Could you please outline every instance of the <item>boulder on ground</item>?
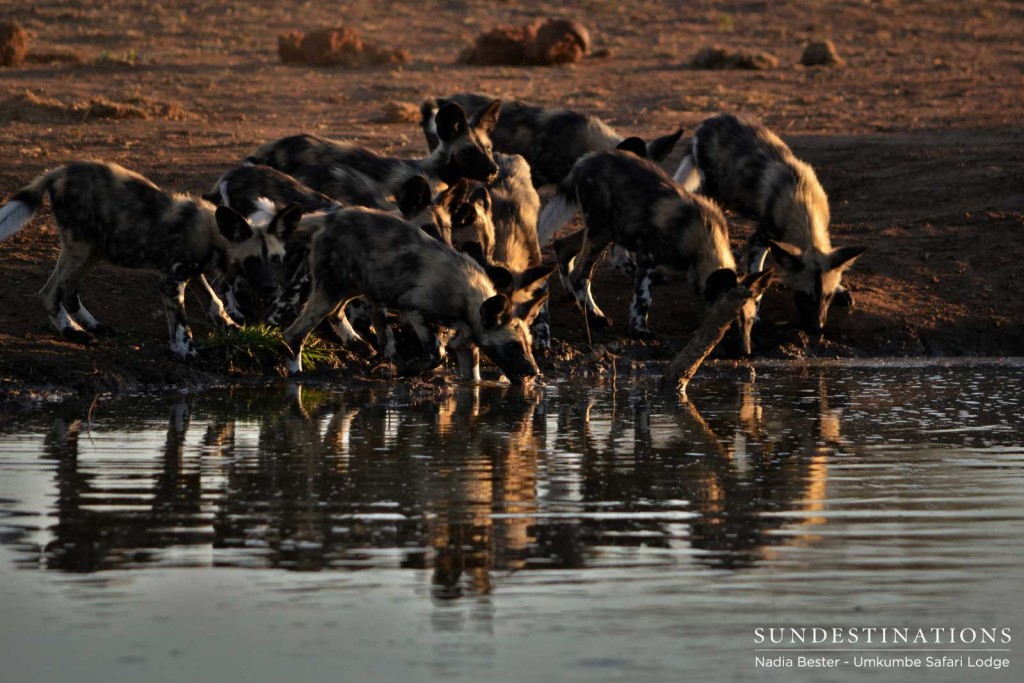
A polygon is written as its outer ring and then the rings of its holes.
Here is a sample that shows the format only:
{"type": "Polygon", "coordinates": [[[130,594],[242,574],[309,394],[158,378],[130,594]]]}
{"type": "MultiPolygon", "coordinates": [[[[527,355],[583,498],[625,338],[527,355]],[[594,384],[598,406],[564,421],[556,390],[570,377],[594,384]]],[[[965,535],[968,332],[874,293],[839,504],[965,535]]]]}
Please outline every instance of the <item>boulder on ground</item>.
{"type": "Polygon", "coordinates": [[[0,66],[19,66],[24,63],[28,50],[30,41],[27,31],[18,23],[11,21],[5,21],[0,24],[0,66]]]}
{"type": "Polygon", "coordinates": [[[842,66],[845,62],[838,54],[832,41],[827,39],[820,41],[812,41],[805,47],[800,63],[806,66],[831,65],[842,66]]]}
{"type": "Polygon", "coordinates": [[[531,39],[526,46],[526,57],[531,64],[547,65],[580,62],[590,50],[591,41],[588,30],[577,22],[566,19],[549,19],[543,23],[537,22],[530,26],[531,39]]]}
{"type": "Polygon", "coordinates": [[[553,18],[545,20],[538,20],[524,26],[498,26],[478,36],[473,45],[464,49],[458,57],[458,62],[477,65],[550,65],[579,62],[590,50],[590,40],[589,31],[579,23],[569,19],[553,18]]]}

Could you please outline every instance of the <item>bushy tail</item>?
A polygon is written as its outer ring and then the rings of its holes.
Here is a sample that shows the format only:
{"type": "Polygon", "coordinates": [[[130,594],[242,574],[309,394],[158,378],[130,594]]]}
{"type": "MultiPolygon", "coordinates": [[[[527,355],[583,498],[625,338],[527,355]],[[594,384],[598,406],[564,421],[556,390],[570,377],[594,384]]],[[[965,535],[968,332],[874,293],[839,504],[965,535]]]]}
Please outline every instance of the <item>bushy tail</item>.
{"type": "Polygon", "coordinates": [[[0,242],[18,232],[34,215],[42,205],[43,195],[54,181],[63,171],[63,167],[48,172],[37,178],[24,188],[11,197],[7,203],[0,207],[0,242]]]}
{"type": "Polygon", "coordinates": [[[420,109],[421,118],[420,123],[429,149],[432,153],[440,143],[436,128],[435,118],[438,108],[438,102],[433,98],[427,98],[422,103],[420,109]]]}
{"type": "Polygon", "coordinates": [[[567,195],[564,188],[560,188],[558,192],[545,206],[540,215],[538,222],[538,237],[541,247],[547,246],[557,231],[574,216],[578,208],[576,199],[567,195]]]}

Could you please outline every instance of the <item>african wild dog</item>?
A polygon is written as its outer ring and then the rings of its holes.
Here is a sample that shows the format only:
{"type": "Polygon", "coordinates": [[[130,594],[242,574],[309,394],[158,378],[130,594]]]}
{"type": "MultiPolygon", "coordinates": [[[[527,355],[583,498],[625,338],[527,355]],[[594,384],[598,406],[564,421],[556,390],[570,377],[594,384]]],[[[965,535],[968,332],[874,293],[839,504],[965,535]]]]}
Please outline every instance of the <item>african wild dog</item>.
{"type": "Polygon", "coordinates": [[[463,178],[485,182],[492,180],[499,171],[492,157],[490,135],[498,119],[501,102],[493,99],[469,120],[459,104],[449,104],[439,109],[436,116],[437,132],[441,143],[424,159],[406,159],[381,156],[369,150],[350,144],[309,135],[298,135],[274,141],[260,147],[247,160],[253,163],[264,164],[293,175],[309,166],[349,169],[366,177],[387,195],[393,194],[411,177],[419,175],[451,185],[463,178]]]}
{"type": "Polygon", "coordinates": [[[489,266],[493,257],[495,232],[492,214],[490,194],[485,186],[470,187],[466,181],[460,181],[466,188],[466,196],[451,217],[451,244],[457,250],[471,256],[483,266],[489,266]]]}
{"type": "MultiPolygon", "coordinates": [[[[590,152],[610,150],[623,142],[623,137],[599,118],[564,109],[551,109],[529,105],[517,100],[502,104],[501,114],[491,136],[496,150],[508,154],[519,154],[525,158],[532,170],[532,181],[535,187],[559,182],[569,173],[577,159],[590,152]]],[[[434,150],[440,141],[435,112],[441,112],[439,108],[455,103],[470,113],[479,111],[491,101],[489,97],[471,93],[461,93],[442,98],[428,99],[421,105],[421,124],[430,149],[434,150]]],[[[672,134],[658,138],[645,145],[646,156],[655,161],[662,161],[670,153],[683,133],[679,130],[672,134]]]]}
{"type": "MultiPolygon", "coordinates": [[[[355,208],[324,215],[324,225],[312,239],[309,261],[313,279],[313,290],[298,319],[283,334],[290,353],[288,369],[293,373],[301,371],[301,348],[308,334],[322,319],[341,309],[331,326],[348,339],[360,339],[344,316],[343,305],[357,296],[364,296],[375,305],[400,311],[410,323],[420,341],[438,363],[442,352],[428,326],[439,325],[457,330],[451,346],[456,349],[464,377],[479,378],[477,347],[482,348],[508,378],[514,382],[539,373],[531,352],[531,338],[528,325],[546,300],[546,295],[517,306],[506,295],[498,293],[486,273],[471,257],[458,253],[407,222],[384,212],[355,208]]],[[[385,326],[376,324],[379,339],[385,326]]]]}
{"type": "MultiPolygon", "coordinates": [[[[452,247],[452,214],[466,202],[469,190],[468,182],[461,181],[432,197],[428,181],[422,176],[413,176],[396,193],[397,210],[405,220],[414,224],[426,234],[452,247]]],[[[308,266],[308,255],[312,238],[325,223],[325,214],[344,209],[342,205],[335,203],[330,210],[303,215],[299,229],[294,231],[286,244],[285,268],[281,278],[286,285],[272,306],[267,322],[273,325],[281,325],[294,319],[310,292],[311,276],[308,266]]],[[[372,311],[368,310],[361,299],[349,303],[346,313],[349,320],[364,328],[371,324],[372,311]]],[[[394,346],[388,334],[388,345],[380,349],[386,358],[391,359],[394,346]]]]}
{"type": "Polygon", "coordinates": [[[172,352],[183,360],[195,355],[185,310],[185,289],[190,279],[198,276],[211,296],[211,313],[221,325],[235,326],[205,279],[204,274],[244,275],[256,290],[269,295],[278,287],[271,262],[283,256],[285,235],[276,232],[277,224],[265,229],[253,229],[241,215],[226,206],[216,209],[206,201],[165,193],[147,179],[112,163],[77,162],[49,171],[15,194],[0,210],[0,240],[21,229],[42,205],[45,193],[49,195],[61,240],[61,251],[55,269],[40,293],[45,308],[58,330],[69,339],[85,342],[108,330],[85,309],[79,297],[79,281],[102,258],[122,267],[157,269],[162,275],[159,287],[168,321],[172,352]]]}
{"type": "MultiPolygon", "coordinates": [[[[574,233],[554,240],[552,244],[555,250],[560,278],[567,291],[572,292],[568,282],[568,276],[575,258],[582,247],[584,231],[580,230],[574,233]]],[[[613,244],[611,248],[612,265],[616,269],[624,272],[631,276],[635,276],[635,260],[632,254],[617,244],[613,244]]],[[[642,139],[635,137],[630,137],[619,143],[614,149],[632,153],[641,158],[648,158],[646,146],[642,139]]],[[[656,284],[662,280],[656,272],[652,277],[652,284],[656,284]]],[[[549,240],[554,233],[548,228],[545,233],[549,240]]],[[[594,305],[588,293],[588,306],[594,305]]]]}
{"type": "MultiPolygon", "coordinates": [[[[523,156],[516,154],[495,153],[495,160],[499,167],[499,176],[487,188],[490,199],[491,217],[494,229],[494,247],[491,259],[492,266],[502,267],[508,271],[507,283],[500,288],[510,295],[516,303],[524,302],[547,290],[547,280],[554,269],[542,265],[541,247],[537,234],[537,224],[540,207],[540,199],[531,180],[531,169],[523,156]]],[[[546,305],[535,320],[532,328],[535,351],[550,347],[550,329],[546,305]]]]}
{"type": "Polygon", "coordinates": [[[203,195],[203,198],[212,203],[233,208],[244,216],[250,216],[265,207],[257,203],[262,198],[269,200],[276,208],[298,203],[303,213],[309,213],[338,207],[337,200],[306,185],[289,175],[268,166],[245,164],[230,170],[219,178],[209,193],[203,195]]]}
{"type": "Polygon", "coordinates": [[[829,306],[833,299],[840,305],[853,305],[852,296],[841,285],[841,273],[866,251],[866,247],[831,248],[828,199],[811,166],[796,158],[786,144],[763,125],[724,113],[705,120],[694,134],[691,146],[675,174],[675,179],[692,191],[696,191],[758,218],[758,225],[748,244],[748,265],[750,272],[760,272],[769,249],[782,272],[782,278],[794,291],[802,326],[811,332],[820,332],[825,324],[829,306]]]}
{"type": "MultiPolygon", "coordinates": [[[[569,277],[576,299],[590,319],[602,326],[608,326],[608,320],[589,296],[592,272],[602,251],[613,242],[634,253],[637,259],[634,294],[630,309],[630,332],[636,336],[651,336],[646,321],[651,300],[650,283],[655,266],[662,264],[687,272],[705,301],[710,303],[739,284],[734,259],[730,249],[727,225],[723,214],[711,200],[685,192],[656,165],[629,152],[615,151],[589,154],[581,159],[560,186],[558,194],[545,208],[541,216],[541,232],[553,233],[577,208],[581,209],[585,220],[583,243],[569,277]]],[[[754,305],[752,300],[735,325],[742,353],[749,354],[754,305]]],[[[767,285],[770,275],[744,278],[742,284],[758,291],[767,285]]]]}

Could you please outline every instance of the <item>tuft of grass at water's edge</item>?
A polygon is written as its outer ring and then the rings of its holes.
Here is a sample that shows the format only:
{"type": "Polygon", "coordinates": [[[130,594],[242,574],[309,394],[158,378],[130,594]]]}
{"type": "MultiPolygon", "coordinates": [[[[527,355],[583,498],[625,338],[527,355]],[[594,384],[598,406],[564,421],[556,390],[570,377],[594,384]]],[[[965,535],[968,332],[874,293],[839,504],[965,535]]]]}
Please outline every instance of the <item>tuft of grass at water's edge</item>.
{"type": "MultiPolygon", "coordinates": [[[[228,329],[219,329],[211,333],[199,346],[205,355],[223,361],[231,371],[249,372],[270,370],[281,364],[288,353],[279,328],[263,323],[228,329]]],[[[311,335],[307,340],[302,352],[302,364],[304,369],[338,368],[342,363],[342,349],[311,335]]]]}

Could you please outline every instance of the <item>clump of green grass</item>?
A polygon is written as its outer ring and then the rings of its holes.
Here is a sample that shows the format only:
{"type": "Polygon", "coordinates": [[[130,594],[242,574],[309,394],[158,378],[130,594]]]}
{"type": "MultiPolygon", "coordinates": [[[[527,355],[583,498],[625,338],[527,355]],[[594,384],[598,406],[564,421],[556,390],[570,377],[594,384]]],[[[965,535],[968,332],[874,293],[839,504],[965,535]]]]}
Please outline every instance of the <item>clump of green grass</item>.
{"type": "MultiPolygon", "coordinates": [[[[266,324],[259,324],[230,329],[219,329],[211,334],[200,346],[214,357],[222,357],[231,371],[251,372],[267,370],[279,365],[288,353],[280,329],[266,324]]],[[[314,369],[324,367],[334,368],[340,366],[339,348],[328,344],[313,335],[307,339],[302,352],[302,365],[304,369],[314,369]]]]}
{"type": "Polygon", "coordinates": [[[116,52],[104,51],[96,58],[95,63],[102,65],[136,66],[142,63],[143,59],[135,50],[129,50],[122,52],[116,52]]]}

